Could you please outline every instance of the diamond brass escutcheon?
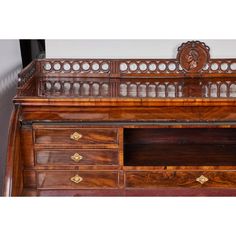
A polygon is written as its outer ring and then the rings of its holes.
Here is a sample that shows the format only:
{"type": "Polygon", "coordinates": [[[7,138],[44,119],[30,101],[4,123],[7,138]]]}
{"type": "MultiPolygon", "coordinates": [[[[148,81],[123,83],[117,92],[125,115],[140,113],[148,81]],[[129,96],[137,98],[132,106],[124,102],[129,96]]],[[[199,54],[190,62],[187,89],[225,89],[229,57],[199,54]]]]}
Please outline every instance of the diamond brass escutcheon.
{"type": "Polygon", "coordinates": [[[70,135],[70,137],[72,140],[76,140],[77,142],[81,137],[82,139],[82,134],[78,133],[79,132],[74,132],[74,133],[70,135]]]}
{"type": "Polygon", "coordinates": [[[203,184],[209,180],[208,178],[203,175],[202,175],[195,180],[197,181],[202,184],[203,184]]]}
{"type": "Polygon", "coordinates": [[[78,162],[83,159],[83,156],[78,153],[76,153],[70,157],[72,158],[71,159],[76,162],[78,162]]]}
{"type": "Polygon", "coordinates": [[[77,184],[81,182],[83,179],[82,177],[77,174],[78,175],[76,175],[69,179],[71,180],[71,181],[77,184]]]}

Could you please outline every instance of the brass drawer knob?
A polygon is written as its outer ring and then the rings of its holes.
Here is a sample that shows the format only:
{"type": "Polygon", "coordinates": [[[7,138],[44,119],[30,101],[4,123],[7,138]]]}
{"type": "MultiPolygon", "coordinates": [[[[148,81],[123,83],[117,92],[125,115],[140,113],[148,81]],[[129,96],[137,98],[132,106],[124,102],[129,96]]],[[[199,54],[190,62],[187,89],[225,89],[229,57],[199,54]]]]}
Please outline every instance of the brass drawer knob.
{"type": "Polygon", "coordinates": [[[78,162],[82,160],[83,158],[83,156],[78,153],[75,153],[75,154],[71,156],[71,159],[76,162],[78,162]]]}
{"type": "Polygon", "coordinates": [[[208,178],[203,175],[202,175],[195,180],[197,181],[202,184],[203,184],[209,180],[208,178]]]}
{"type": "Polygon", "coordinates": [[[70,180],[75,183],[77,184],[81,182],[82,180],[83,182],[83,178],[77,174],[78,175],[73,176],[70,180]]]}
{"type": "Polygon", "coordinates": [[[72,140],[76,140],[77,142],[81,137],[82,139],[82,134],[78,133],[79,132],[74,132],[74,133],[70,135],[70,137],[72,140]]]}

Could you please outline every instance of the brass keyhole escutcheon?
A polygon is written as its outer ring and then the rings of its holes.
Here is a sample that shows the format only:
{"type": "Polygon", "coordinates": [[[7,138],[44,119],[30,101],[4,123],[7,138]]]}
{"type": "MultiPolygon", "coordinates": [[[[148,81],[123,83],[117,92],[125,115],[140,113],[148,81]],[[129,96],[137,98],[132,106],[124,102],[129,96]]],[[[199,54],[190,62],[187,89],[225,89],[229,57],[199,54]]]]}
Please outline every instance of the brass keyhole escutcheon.
{"type": "Polygon", "coordinates": [[[82,180],[83,182],[83,178],[77,174],[78,175],[73,176],[70,180],[75,183],[77,184],[81,182],[82,180]]]}
{"type": "Polygon", "coordinates": [[[78,133],[79,132],[74,132],[74,133],[70,135],[70,137],[72,140],[76,140],[77,141],[82,138],[82,134],[78,133]]]}
{"type": "Polygon", "coordinates": [[[202,175],[195,180],[197,181],[202,184],[203,184],[209,180],[208,178],[203,175],[202,175]]]}
{"type": "Polygon", "coordinates": [[[76,162],[78,162],[82,160],[83,158],[83,156],[78,153],[75,153],[75,154],[71,156],[71,159],[76,162]]]}

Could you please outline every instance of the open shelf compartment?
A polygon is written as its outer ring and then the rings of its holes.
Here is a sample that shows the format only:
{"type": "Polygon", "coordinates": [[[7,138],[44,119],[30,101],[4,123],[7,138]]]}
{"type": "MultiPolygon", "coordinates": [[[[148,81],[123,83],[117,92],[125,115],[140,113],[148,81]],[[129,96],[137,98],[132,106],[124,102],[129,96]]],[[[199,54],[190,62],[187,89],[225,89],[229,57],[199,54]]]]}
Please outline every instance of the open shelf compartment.
{"type": "Polygon", "coordinates": [[[232,128],[156,128],[126,128],[124,131],[124,165],[127,166],[232,166],[236,165],[236,129],[232,128]]]}

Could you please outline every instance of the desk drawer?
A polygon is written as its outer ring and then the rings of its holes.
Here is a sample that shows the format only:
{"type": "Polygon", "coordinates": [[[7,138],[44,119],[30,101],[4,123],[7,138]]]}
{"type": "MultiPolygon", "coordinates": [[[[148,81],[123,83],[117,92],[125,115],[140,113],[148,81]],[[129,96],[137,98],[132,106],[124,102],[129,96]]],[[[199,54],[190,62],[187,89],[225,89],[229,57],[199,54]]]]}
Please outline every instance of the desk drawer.
{"type": "Polygon", "coordinates": [[[67,149],[55,150],[48,150],[42,149],[44,150],[36,150],[35,153],[36,157],[35,158],[35,163],[36,165],[45,166],[50,166],[55,165],[53,166],[68,165],[118,165],[118,150],[114,149],[73,149],[65,150],[67,149]]]}
{"type": "Polygon", "coordinates": [[[35,143],[38,144],[45,144],[49,145],[51,144],[70,145],[93,144],[114,144],[118,143],[117,133],[117,129],[103,128],[73,128],[69,127],[55,128],[52,127],[48,128],[44,127],[46,128],[39,128],[34,129],[34,135],[35,143]]]}
{"type": "Polygon", "coordinates": [[[221,171],[217,172],[213,171],[212,172],[194,171],[190,172],[186,171],[127,171],[126,174],[126,188],[145,188],[168,187],[179,187],[202,188],[236,188],[236,171],[221,171]]]}
{"type": "Polygon", "coordinates": [[[63,170],[65,171],[41,171],[37,172],[37,188],[40,189],[92,189],[103,188],[101,189],[108,188],[118,188],[118,171],[69,171],[63,170]]]}

